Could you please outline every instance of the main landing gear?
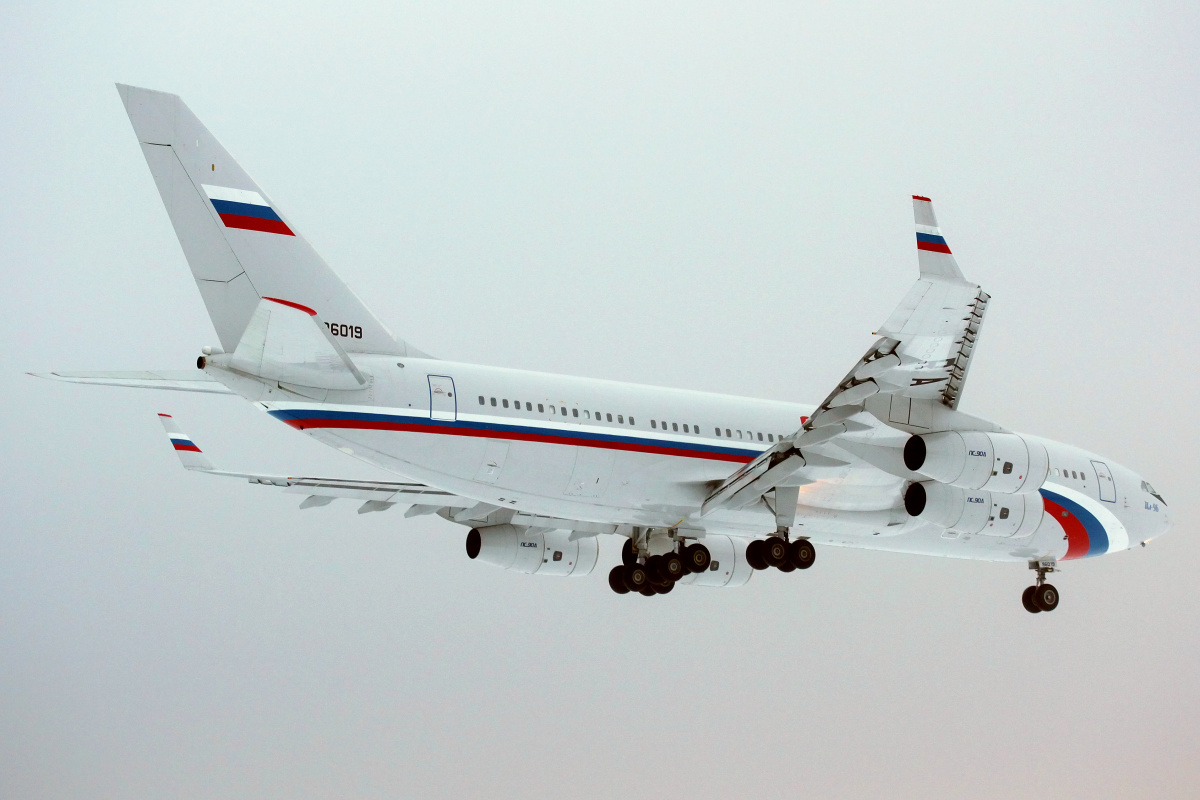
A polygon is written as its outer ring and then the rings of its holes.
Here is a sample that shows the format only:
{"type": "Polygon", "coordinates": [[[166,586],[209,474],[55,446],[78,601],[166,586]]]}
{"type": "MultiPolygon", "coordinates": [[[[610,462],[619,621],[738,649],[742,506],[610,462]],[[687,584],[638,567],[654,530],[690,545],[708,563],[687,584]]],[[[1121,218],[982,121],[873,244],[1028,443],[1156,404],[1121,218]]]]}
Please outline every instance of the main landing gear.
{"type": "Polygon", "coordinates": [[[807,569],[813,565],[816,556],[813,544],[807,539],[788,540],[788,532],[786,528],[780,528],[775,534],[765,539],[754,540],[748,546],[746,552],[747,563],[756,570],[763,570],[774,567],[783,572],[807,569]]]}
{"type": "Polygon", "coordinates": [[[640,558],[634,548],[633,539],[627,539],[622,550],[622,563],[611,570],[608,577],[610,588],[619,595],[634,592],[647,596],[671,593],[676,582],[690,573],[701,573],[707,571],[711,562],[711,554],[704,545],[697,543],[680,547],[677,551],[640,558]]]}
{"type": "Polygon", "coordinates": [[[1022,604],[1029,613],[1036,613],[1053,611],[1057,607],[1059,600],[1059,594],[1055,586],[1045,582],[1045,576],[1056,571],[1056,562],[1051,560],[1029,562],[1029,568],[1036,571],[1037,575],[1036,584],[1025,589],[1022,595],[1022,604]]]}

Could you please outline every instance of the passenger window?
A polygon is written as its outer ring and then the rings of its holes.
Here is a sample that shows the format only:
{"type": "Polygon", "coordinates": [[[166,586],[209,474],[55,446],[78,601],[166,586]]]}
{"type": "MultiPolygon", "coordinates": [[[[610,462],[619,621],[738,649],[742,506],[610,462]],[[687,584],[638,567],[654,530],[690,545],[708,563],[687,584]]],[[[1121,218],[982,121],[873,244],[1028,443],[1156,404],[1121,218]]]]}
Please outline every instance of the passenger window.
{"type": "Polygon", "coordinates": [[[490,399],[490,405],[494,408],[497,404],[496,398],[492,397],[490,399]]]}
{"type": "Polygon", "coordinates": [[[544,413],[544,405],[540,403],[537,406],[537,408],[539,413],[544,413]]]}
{"type": "Polygon", "coordinates": [[[668,427],[668,423],[665,421],[661,421],[660,424],[661,429],[665,431],[668,427]]]}
{"type": "Polygon", "coordinates": [[[485,405],[485,398],[484,396],[479,396],[478,398],[480,406],[481,405],[485,405]]]}
{"type": "Polygon", "coordinates": [[[763,441],[763,435],[760,431],[757,435],[758,442],[759,441],[763,441]]]}
{"type": "Polygon", "coordinates": [[[736,431],[737,437],[739,439],[743,439],[742,432],[740,429],[736,431]]]}
{"type": "Polygon", "coordinates": [[[1074,479],[1078,479],[1078,476],[1076,472],[1075,471],[1071,471],[1072,478],[1074,479]]]}
{"type": "Polygon", "coordinates": [[[679,428],[677,423],[672,423],[672,430],[678,432],[679,428]]]}
{"type": "Polygon", "coordinates": [[[657,421],[652,419],[651,424],[652,428],[656,429],[657,427],[657,421]]]}
{"type": "Polygon", "coordinates": [[[573,407],[572,412],[572,416],[577,418],[579,415],[578,409],[573,407]]]}
{"type": "Polygon", "coordinates": [[[717,437],[721,437],[721,430],[719,427],[715,428],[716,435],[717,437]]]}
{"type": "Polygon", "coordinates": [[[770,442],[774,442],[775,438],[773,434],[768,434],[768,441],[770,442]]]}
{"type": "Polygon", "coordinates": [[[607,413],[606,416],[606,421],[611,422],[612,422],[612,417],[611,413],[607,413]]]}
{"type": "Polygon", "coordinates": [[[507,399],[503,399],[502,402],[502,406],[507,409],[509,406],[509,402],[507,399]]]}
{"type": "Polygon", "coordinates": [[[560,407],[562,417],[563,416],[567,416],[567,411],[566,407],[560,407]]]}
{"type": "Polygon", "coordinates": [[[725,436],[732,439],[730,429],[725,429],[725,436]]]}
{"type": "Polygon", "coordinates": [[[591,416],[590,411],[586,410],[584,412],[584,418],[590,420],[591,416]]]}
{"type": "Polygon", "coordinates": [[[629,423],[631,426],[635,424],[635,421],[633,417],[631,416],[629,419],[629,423]]]}
{"type": "Polygon", "coordinates": [[[1002,474],[1007,475],[1011,474],[1013,470],[1013,466],[1012,462],[1005,462],[1002,470],[1002,474]]]}
{"type": "Polygon", "coordinates": [[[526,402],[526,410],[528,411],[532,411],[532,403],[528,402],[526,402]]]}
{"type": "Polygon", "coordinates": [[[623,424],[624,422],[623,416],[619,414],[617,418],[618,423],[623,424]]]}
{"type": "Polygon", "coordinates": [[[689,431],[690,433],[688,424],[684,423],[686,424],[683,424],[683,432],[688,433],[689,431]]]}
{"type": "Polygon", "coordinates": [[[999,515],[999,519],[1004,520],[1008,519],[1010,515],[1010,509],[1006,507],[1001,509],[999,515]]]}

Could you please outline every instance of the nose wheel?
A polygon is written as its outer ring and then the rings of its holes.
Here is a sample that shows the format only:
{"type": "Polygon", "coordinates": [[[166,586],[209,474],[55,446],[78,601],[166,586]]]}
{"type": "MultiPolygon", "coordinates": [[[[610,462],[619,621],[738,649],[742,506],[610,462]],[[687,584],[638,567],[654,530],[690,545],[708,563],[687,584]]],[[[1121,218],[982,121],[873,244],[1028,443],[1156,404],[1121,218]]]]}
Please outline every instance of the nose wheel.
{"type": "Polygon", "coordinates": [[[1060,596],[1058,590],[1053,585],[1046,582],[1046,575],[1057,571],[1055,561],[1051,560],[1029,562],[1029,568],[1037,573],[1036,584],[1025,589],[1022,595],[1022,604],[1029,613],[1036,613],[1053,611],[1058,605],[1060,596]]]}

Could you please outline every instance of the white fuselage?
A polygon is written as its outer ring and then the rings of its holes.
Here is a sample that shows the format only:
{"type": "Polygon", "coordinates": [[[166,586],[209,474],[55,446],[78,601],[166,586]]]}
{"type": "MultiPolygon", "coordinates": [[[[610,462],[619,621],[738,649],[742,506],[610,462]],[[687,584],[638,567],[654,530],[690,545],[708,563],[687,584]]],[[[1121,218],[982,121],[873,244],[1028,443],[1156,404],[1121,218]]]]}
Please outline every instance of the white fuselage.
{"type": "MultiPolygon", "coordinates": [[[[220,369],[208,368],[211,374],[282,421],[337,449],[390,471],[480,502],[546,518],[760,537],[775,530],[775,513],[763,500],[737,511],[720,510],[701,518],[700,506],[715,484],[800,427],[812,406],[424,359],[361,355],[355,359],[372,380],[359,391],[288,390],[220,369]]],[[[818,480],[801,488],[795,534],[826,544],[985,560],[1023,561],[1038,558],[1074,558],[1123,550],[1161,533],[1167,526],[1167,508],[1145,492],[1139,475],[1075,447],[1041,439],[1051,457],[1051,476],[1041,490],[1046,502],[1046,518],[1033,534],[1019,539],[982,535],[963,535],[907,517],[900,497],[906,481],[846,454],[844,465],[823,468],[818,480]]],[[[895,439],[876,443],[895,446],[908,436],[897,430],[895,439]]]]}

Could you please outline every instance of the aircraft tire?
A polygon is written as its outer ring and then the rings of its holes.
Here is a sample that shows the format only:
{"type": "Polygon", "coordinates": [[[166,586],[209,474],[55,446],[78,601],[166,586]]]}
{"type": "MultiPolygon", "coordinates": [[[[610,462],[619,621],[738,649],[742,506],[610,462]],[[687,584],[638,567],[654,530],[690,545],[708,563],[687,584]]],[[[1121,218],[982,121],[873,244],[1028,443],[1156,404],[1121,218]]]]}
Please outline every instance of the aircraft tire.
{"type": "Polygon", "coordinates": [[[788,550],[788,555],[790,563],[798,569],[807,569],[812,566],[815,561],[815,548],[810,541],[803,539],[798,539],[790,544],[788,550]]]}
{"type": "Polygon", "coordinates": [[[711,554],[707,547],[699,543],[695,543],[684,548],[684,563],[687,569],[693,573],[701,573],[707,571],[711,563],[711,554]]]}
{"type": "Polygon", "coordinates": [[[1022,595],[1022,605],[1029,613],[1040,613],[1041,609],[1034,603],[1033,595],[1037,588],[1036,586],[1029,586],[1024,591],[1022,595]]]}
{"type": "Polygon", "coordinates": [[[1036,587],[1033,597],[1033,601],[1041,611],[1047,612],[1052,611],[1057,607],[1059,600],[1059,594],[1057,590],[1053,585],[1046,583],[1036,587]]]}
{"type": "Polygon", "coordinates": [[[668,553],[663,556],[659,571],[673,583],[681,579],[689,572],[681,556],[675,553],[668,553]]]}
{"type": "Polygon", "coordinates": [[[625,568],[622,564],[613,567],[608,576],[608,580],[611,590],[618,594],[627,594],[630,590],[625,580],[625,568]]]}
{"type": "Polygon", "coordinates": [[[624,576],[627,587],[632,591],[641,591],[650,585],[650,577],[645,567],[638,564],[635,564],[625,567],[625,571],[624,576]]]}
{"type": "Polygon", "coordinates": [[[642,595],[648,597],[652,597],[658,593],[654,585],[648,582],[640,589],[636,591],[642,595]]]}
{"type": "Polygon", "coordinates": [[[787,561],[788,553],[788,542],[781,537],[775,536],[766,538],[763,542],[762,550],[763,560],[770,566],[778,567],[787,561]]]}
{"type": "Polygon", "coordinates": [[[672,582],[663,570],[663,556],[659,555],[654,555],[646,560],[645,568],[650,577],[651,583],[659,586],[667,584],[672,582]]]}
{"type": "Polygon", "coordinates": [[[622,562],[626,567],[636,563],[636,556],[633,550],[633,543],[632,538],[627,538],[622,547],[622,562]]]}
{"type": "Polygon", "coordinates": [[[760,539],[755,539],[747,545],[746,554],[746,561],[754,570],[764,570],[770,566],[766,563],[763,551],[765,547],[764,541],[760,539]]]}
{"type": "Polygon", "coordinates": [[[798,568],[788,560],[785,560],[782,564],[778,565],[777,569],[782,572],[789,573],[794,571],[798,568]]]}
{"type": "Polygon", "coordinates": [[[658,595],[659,594],[669,594],[673,590],[675,583],[668,581],[666,584],[660,585],[654,587],[658,595]]]}

